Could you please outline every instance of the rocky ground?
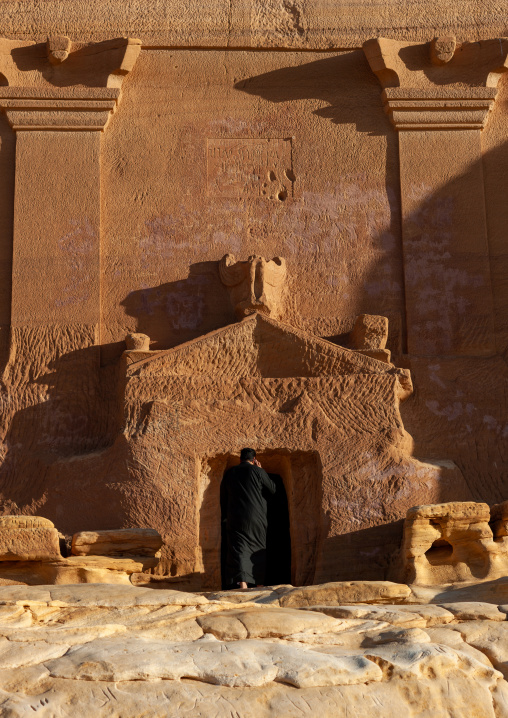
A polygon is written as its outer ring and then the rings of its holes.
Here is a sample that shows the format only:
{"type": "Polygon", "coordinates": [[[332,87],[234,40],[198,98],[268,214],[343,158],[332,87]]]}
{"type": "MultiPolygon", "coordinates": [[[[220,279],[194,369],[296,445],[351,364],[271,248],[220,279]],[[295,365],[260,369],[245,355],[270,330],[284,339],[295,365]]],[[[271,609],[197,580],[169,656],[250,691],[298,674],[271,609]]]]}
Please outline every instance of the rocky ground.
{"type": "Polygon", "coordinates": [[[256,716],[340,718],[408,718],[508,718],[508,579],[472,586],[424,589],[386,582],[346,582],[299,588],[285,587],[234,593],[198,594],[159,588],[98,584],[46,586],[0,586],[0,716],[7,718],[36,715],[41,718],[164,717],[248,718],[256,716]]]}

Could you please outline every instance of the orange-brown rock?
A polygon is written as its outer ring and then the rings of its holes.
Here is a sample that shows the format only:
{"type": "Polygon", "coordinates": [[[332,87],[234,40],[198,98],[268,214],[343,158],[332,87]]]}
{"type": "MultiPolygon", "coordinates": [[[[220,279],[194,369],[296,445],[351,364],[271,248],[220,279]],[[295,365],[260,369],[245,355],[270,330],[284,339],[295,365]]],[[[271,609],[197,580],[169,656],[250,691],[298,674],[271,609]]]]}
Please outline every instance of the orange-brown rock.
{"type": "Polygon", "coordinates": [[[42,517],[32,516],[2,516],[0,520],[0,562],[11,561],[50,561],[61,557],[59,545],[59,537],[58,532],[50,521],[42,517]]]}
{"type": "MultiPolygon", "coordinates": [[[[105,9],[69,0],[23,1],[23,13],[13,0],[0,2],[0,210],[0,287],[0,514],[45,514],[69,539],[75,532],[153,526],[163,538],[160,573],[215,591],[221,586],[219,480],[244,445],[255,445],[266,468],[280,476],[288,501],[291,560],[281,581],[385,580],[393,574],[405,514],[411,506],[464,501],[499,502],[506,498],[506,397],[508,330],[505,176],[507,161],[506,73],[508,48],[504,15],[469,0],[443,8],[427,1],[334,4],[269,0],[177,4],[147,1],[142,18],[134,3],[111,0],[105,9]]],[[[491,577],[504,571],[504,536],[497,533],[488,551],[491,577]]],[[[475,573],[458,562],[455,568],[435,570],[456,579],[475,573]]]]}
{"type": "MultiPolygon", "coordinates": [[[[430,586],[451,583],[493,579],[505,575],[508,570],[508,552],[503,538],[495,540],[489,523],[491,516],[488,504],[469,502],[457,502],[435,505],[417,506],[409,510],[404,525],[404,534],[402,547],[403,579],[411,583],[430,586]]],[[[494,508],[494,517],[504,516],[504,504],[494,508]]]]}
{"type": "Polygon", "coordinates": [[[34,559],[28,560],[11,560],[0,563],[0,579],[17,582],[28,585],[73,584],[89,583],[98,584],[130,584],[130,576],[137,573],[152,570],[158,565],[158,558],[143,556],[116,557],[110,556],[89,556],[52,557],[45,557],[41,560],[34,559]]]}
{"type": "Polygon", "coordinates": [[[126,554],[133,557],[149,556],[153,557],[157,555],[163,543],[160,534],[153,529],[119,529],[106,531],[85,531],[74,534],[72,541],[72,554],[78,556],[98,555],[113,556],[121,556],[126,554]]]}

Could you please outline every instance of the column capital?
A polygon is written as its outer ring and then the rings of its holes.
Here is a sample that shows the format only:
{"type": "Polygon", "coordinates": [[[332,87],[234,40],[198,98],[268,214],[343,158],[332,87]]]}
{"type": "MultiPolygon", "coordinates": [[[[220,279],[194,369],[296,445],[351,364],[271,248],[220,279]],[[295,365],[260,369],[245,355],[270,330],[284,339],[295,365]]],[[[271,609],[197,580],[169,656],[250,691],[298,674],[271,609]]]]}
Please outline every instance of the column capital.
{"type": "Polygon", "coordinates": [[[494,104],[497,91],[496,88],[436,88],[427,90],[423,90],[412,88],[386,88],[382,94],[385,110],[395,128],[400,131],[465,129],[480,130],[486,125],[488,115],[494,104]]]}
{"type": "Polygon", "coordinates": [[[43,131],[104,131],[120,100],[122,80],[133,68],[141,48],[141,41],[128,38],[123,38],[90,45],[80,45],[71,42],[67,37],[49,38],[45,46],[32,44],[18,46],[12,41],[0,39],[0,72],[7,84],[0,87],[0,109],[4,111],[12,128],[16,131],[30,130],[43,131]],[[25,78],[27,68],[31,70],[28,85],[25,78]]]}
{"type": "Polygon", "coordinates": [[[363,48],[370,66],[382,85],[385,109],[397,130],[483,129],[496,98],[498,82],[502,74],[508,70],[508,38],[499,38],[477,42],[466,42],[458,45],[454,36],[435,39],[423,44],[401,42],[384,38],[375,38],[364,43],[363,48]]]}
{"type": "Polygon", "coordinates": [[[6,114],[11,127],[16,131],[28,130],[65,131],[100,131],[104,130],[117,106],[120,96],[120,88],[83,88],[79,87],[61,88],[46,88],[0,87],[0,107],[6,114]]]}

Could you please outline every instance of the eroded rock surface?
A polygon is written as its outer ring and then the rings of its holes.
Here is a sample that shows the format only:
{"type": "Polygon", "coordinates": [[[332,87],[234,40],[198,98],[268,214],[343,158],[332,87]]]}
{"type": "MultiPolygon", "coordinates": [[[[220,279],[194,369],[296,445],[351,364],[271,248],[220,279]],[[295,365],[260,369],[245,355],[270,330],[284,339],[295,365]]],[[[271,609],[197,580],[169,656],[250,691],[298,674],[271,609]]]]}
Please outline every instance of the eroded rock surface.
{"type": "Polygon", "coordinates": [[[505,607],[481,602],[438,604],[413,603],[412,587],[379,583],[376,602],[374,582],[356,582],[355,591],[372,601],[347,605],[340,600],[341,584],[298,588],[276,587],[244,592],[245,601],[239,603],[235,594],[204,594],[116,585],[8,586],[0,588],[0,714],[13,718],[31,715],[53,718],[74,718],[137,718],[141,715],[222,717],[315,715],[338,718],[354,715],[391,718],[396,714],[408,716],[505,718],[508,714],[508,624],[505,607]],[[327,597],[327,604],[285,608],[286,598],[305,595],[327,597]],[[384,603],[390,595],[400,603],[384,603]]]}
{"type": "Polygon", "coordinates": [[[134,556],[155,556],[162,546],[162,539],[159,533],[153,529],[130,528],[124,529],[101,531],[85,531],[74,534],[72,541],[72,554],[77,556],[100,555],[121,556],[125,555],[134,556]]]}

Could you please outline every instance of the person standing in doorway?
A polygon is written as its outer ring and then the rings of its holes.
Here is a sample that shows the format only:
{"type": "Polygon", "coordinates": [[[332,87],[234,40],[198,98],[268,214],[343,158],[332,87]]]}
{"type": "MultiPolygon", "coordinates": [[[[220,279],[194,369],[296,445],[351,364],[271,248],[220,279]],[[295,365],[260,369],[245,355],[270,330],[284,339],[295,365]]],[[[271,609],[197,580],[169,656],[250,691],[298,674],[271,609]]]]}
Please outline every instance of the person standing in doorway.
{"type": "Polygon", "coordinates": [[[240,464],[227,470],[221,483],[220,498],[222,520],[225,524],[223,535],[226,541],[226,583],[231,588],[245,588],[265,584],[267,521],[267,495],[276,493],[276,484],[262,468],[256,457],[256,450],[249,448],[243,448],[240,455],[240,464]]]}

